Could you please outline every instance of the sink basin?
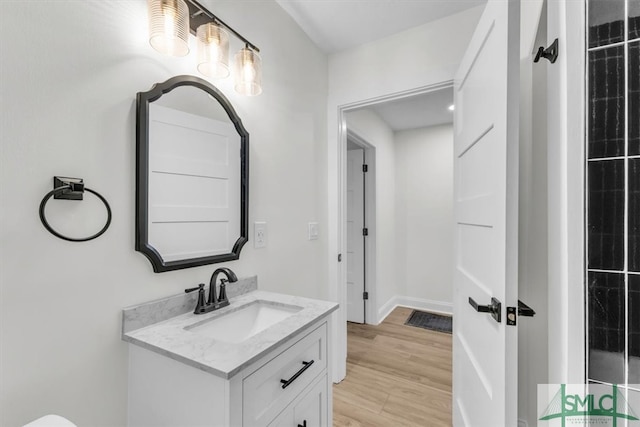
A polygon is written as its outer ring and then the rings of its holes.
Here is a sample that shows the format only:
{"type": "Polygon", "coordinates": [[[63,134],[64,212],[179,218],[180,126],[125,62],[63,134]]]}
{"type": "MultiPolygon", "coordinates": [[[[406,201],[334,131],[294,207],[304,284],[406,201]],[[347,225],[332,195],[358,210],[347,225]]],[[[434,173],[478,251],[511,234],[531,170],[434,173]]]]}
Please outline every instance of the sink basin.
{"type": "Polygon", "coordinates": [[[231,343],[239,343],[246,340],[271,326],[284,320],[303,309],[302,307],[291,305],[285,305],[268,301],[258,300],[218,317],[215,317],[185,328],[188,331],[202,335],[221,341],[231,343]]]}

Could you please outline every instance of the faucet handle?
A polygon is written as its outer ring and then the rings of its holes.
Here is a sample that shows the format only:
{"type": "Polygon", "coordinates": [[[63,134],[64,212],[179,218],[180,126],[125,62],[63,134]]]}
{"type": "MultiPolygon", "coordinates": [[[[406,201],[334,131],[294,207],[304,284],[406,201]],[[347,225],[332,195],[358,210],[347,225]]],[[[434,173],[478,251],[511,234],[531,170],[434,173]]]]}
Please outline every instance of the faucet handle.
{"type": "Polygon", "coordinates": [[[200,289],[204,290],[205,283],[202,283],[197,286],[198,287],[189,288],[185,289],[185,293],[189,293],[200,289]]]}
{"type": "Polygon", "coordinates": [[[219,294],[218,301],[222,302],[227,300],[226,291],[226,283],[228,283],[227,279],[222,278],[220,282],[219,290],[219,294]]]}
{"type": "Polygon", "coordinates": [[[205,296],[204,283],[200,283],[197,287],[185,289],[185,293],[189,293],[198,290],[198,299],[196,307],[194,311],[195,314],[200,314],[205,312],[206,307],[205,296]]]}

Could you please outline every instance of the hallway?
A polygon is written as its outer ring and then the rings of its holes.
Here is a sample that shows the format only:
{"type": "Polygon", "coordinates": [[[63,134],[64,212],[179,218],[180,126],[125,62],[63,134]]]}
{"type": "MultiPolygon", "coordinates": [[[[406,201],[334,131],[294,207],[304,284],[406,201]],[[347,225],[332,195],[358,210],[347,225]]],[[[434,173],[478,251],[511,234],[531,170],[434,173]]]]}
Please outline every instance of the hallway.
{"type": "Polygon", "coordinates": [[[452,378],[451,357],[452,335],[404,325],[412,309],[398,307],[378,326],[348,323],[348,343],[347,376],[343,382],[334,386],[334,427],[438,426],[451,426],[451,398],[452,378]]]}

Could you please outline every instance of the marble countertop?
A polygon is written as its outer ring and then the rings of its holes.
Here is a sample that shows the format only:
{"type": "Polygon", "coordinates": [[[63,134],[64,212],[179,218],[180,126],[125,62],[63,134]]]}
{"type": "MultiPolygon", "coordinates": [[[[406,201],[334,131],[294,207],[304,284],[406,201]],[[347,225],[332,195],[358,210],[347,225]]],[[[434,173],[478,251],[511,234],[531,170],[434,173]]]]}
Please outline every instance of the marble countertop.
{"type": "Polygon", "coordinates": [[[291,339],[295,335],[338,308],[338,303],[255,290],[232,298],[229,306],[206,314],[196,315],[191,312],[182,314],[133,330],[123,326],[123,340],[179,361],[225,379],[229,379],[247,366],[254,362],[279,345],[291,339]],[[275,305],[294,306],[303,307],[300,311],[239,343],[223,342],[189,330],[197,324],[203,324],[209,320],[231,313],[258,301],[265,301],[275,305]]]}

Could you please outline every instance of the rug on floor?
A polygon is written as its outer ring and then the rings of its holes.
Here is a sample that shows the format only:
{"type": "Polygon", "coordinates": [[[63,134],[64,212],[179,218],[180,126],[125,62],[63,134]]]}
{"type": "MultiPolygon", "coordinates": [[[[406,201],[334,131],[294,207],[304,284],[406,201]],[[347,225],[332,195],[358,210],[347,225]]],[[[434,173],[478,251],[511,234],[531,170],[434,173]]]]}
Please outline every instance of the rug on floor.
{"type": "Polygon", "coordinates": [[[407,325],[451,334],[452,332],[452,318],[453,317],[415,310],[414,310],[404,324],[407,325]]]}

